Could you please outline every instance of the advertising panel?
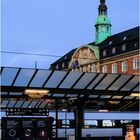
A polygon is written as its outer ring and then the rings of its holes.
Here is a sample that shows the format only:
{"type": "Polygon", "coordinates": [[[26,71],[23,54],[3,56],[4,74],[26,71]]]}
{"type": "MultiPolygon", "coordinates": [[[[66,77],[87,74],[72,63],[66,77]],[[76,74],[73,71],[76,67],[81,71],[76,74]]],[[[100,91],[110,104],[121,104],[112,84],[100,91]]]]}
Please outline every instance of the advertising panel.
{"type": "Polygon", "coordinates": [[[43,118],[22,118],[14,117],[8,118],[10,117],[6,117],[2,118],[2,140],[50,140],[52,136],[52,129],[53,117],[43,118]]]}

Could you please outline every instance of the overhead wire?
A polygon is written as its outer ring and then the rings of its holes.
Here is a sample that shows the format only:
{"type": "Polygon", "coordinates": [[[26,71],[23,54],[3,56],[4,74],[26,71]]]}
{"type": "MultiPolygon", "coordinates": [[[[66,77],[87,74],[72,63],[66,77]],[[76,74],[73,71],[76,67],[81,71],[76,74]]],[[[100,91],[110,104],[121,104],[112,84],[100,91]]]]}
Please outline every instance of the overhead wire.
{"type": "MultiPolygon", "coordinates": [[[[67,56],[64,55],[64,56],[55,55],[43,54],[30,53],[26,52],[18,52],[4,51],[0,51],[0,53],[10,54],[21,55],[30,55],[35,56],[48,57],[55,57],[60,58],[65,56],[66,58],[67,56]]],[[[93,58],[89,58],[83,57],[85,58],[80,57],[82,58],[78,57],[78,59],[87,60],[96,60],[93,58]]],[[[126,62],[131,63],[132,63],[134,62],[128,61],[126,62]]],[[[76,58],[75,57],[75,59],[76,59],[76,58]]]]}
{"type": "MultiPolygon", "coordinates": [[[[2,53],[9,54],[22,55],[30,55],[35,56],[48,57],[55,57],[60,58],[65,56],[54,55],[42,54],[30,53],[22,52],[18,52],[4,51],[0,51],[2,53]]],[[[80,59],[91,60],[95,60],[92,58],[77,58],[80,59]]],[[[67,56],[66,55],[66,57],[67,57],[67,56]]]]}
{"type": "Polygon", "coordinates": [[[20,52],[16,52],[4,51],[0,51],[2,53],[16,54],[19,55],[32,55],[37,56],[41,56],[45,57],[43,56],[48,57],[63,57],[61,56],[55,55],[41,54],[32,53],[20,52]]]}

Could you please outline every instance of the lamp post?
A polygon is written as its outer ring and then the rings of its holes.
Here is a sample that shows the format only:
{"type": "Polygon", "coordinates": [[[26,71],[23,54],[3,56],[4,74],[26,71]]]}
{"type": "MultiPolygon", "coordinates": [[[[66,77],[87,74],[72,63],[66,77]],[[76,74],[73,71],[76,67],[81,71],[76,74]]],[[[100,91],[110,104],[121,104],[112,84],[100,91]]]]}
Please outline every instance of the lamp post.
{"type": "Polygon", "coordinates": [[[67,140],[67,110],[65,110],[65,136],[66,140],[67,140]]]}

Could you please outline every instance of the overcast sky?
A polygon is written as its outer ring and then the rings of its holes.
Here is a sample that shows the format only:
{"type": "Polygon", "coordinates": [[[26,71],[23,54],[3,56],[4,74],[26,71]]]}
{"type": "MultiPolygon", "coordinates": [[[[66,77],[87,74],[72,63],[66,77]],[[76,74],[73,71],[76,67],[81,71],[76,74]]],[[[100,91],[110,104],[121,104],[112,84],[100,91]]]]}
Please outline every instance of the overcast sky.
{"type": "MultiPolygon", "coordinates": [[[[1,0],[2,15],[1,30],[2,30],[1,34],[2,38],[1,49],[3,51],[11,51],[16,52],[35,53],[61,56],[69,51],[74,48],[80,47],[80,45],[89,43],[95,41],[95,32],[94,25],[97,18],[97,11],[99,3],[99,0],[1,0]]],[[[112,34],[114,34],[128,29],[133,28],[139,25],[139,6],[139,0],[106,0],[108,8],[108,15],[111,21],[112,25],[112,34]]],[[[1,65],[6,66],[13,66],[30,68],[30,67],[34,68],[34,62],[37,61],[38,63],[38,68],[49,68],[49,65],[53,62],[59,58],[48,57],[30,56],[24,55],[2,54],[1,57],[1,65]]]]}

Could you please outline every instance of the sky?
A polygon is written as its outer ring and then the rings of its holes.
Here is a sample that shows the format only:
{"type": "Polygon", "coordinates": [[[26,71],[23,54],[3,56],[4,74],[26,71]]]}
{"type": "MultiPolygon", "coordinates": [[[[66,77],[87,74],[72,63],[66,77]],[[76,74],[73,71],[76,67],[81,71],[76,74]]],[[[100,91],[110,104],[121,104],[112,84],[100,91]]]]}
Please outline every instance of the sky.
{"type": "MultiPolygon", "coordinates": [[[[75,48],[77,48],[84,44],[87,44],[95,41],[95,27],[94,27],[97,17],[98,12],[99,0],[1,0],[1,51],[16,52],[28,53],[41,54],[49,55],[62,56],[69,51],[75,48]]],[[[108,17],[110,18],[112,26],[112,34],[118,33],[137,26],[139,25],[139,0],[105,0],[108,7],[108,17]]],[[[52,63],[58,59],[58,57],[53,57],[25,55],[21,55],[9,54],[1,53],[1,65],[11,67],[18,67],[35,68],[35,60],[37,63],[38,68],[48,69],[51,63],[52,63]]]]}

